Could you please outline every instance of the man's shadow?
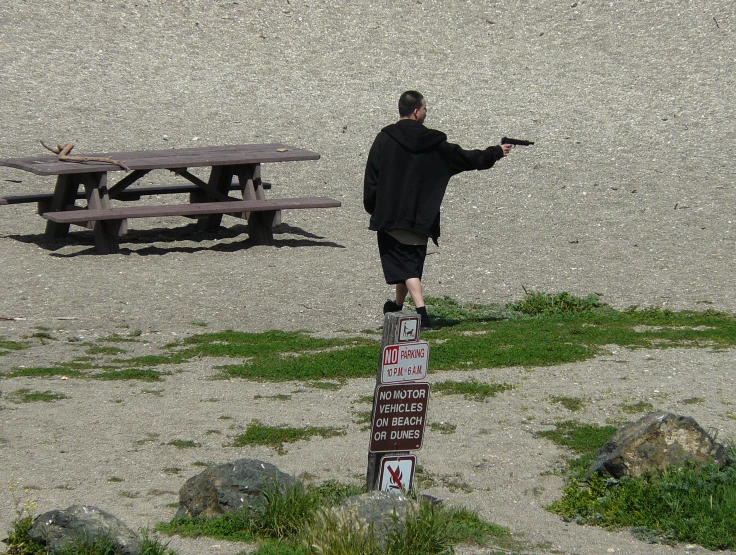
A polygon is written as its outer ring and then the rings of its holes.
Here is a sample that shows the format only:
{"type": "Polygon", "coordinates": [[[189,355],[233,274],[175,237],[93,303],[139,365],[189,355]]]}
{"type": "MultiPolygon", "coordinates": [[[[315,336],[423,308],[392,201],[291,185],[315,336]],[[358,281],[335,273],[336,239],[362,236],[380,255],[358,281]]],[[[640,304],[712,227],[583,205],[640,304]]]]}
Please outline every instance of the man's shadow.
{"type": "MultiPolygon", "coordinates": [[[[193,253],[203,251],[230,253],[249,249],[255,246],[249,237],[247,224],[240,224],[229,227],[222,227],[214,231],[199,230],[195,222],[181,227],[171,227],[140,230],[129,230],[127,234],[120,237],[120,245],[119,254],[148,256],[163,255],[175,253],[193,253]],[[179,244],[184,241],[199,243],[218,241],[213,244],[198,246],[187,246],[179,244]],[[165,246],[152,244],[164,242],[165,246]]],[[[51,252],[50,256],[61,258],[71,258],[79,256],[97,255],[93,234],[89,230],[71,231],[68,236],[63,238],[49,238],[42,234],[23,235],[13,234],[5,237],[24,243],[34,244],[43,249],[51,252]],[[65,254],[56,252],[68,246],[79,247],[88,247],[73,253],[65,254]]],[[[347,248],[343,245],[327,240],[323,237],[309,232],[301,228],[282,223],[273,228],[274,240],[274,247],[312,247],[347,248]]]]}

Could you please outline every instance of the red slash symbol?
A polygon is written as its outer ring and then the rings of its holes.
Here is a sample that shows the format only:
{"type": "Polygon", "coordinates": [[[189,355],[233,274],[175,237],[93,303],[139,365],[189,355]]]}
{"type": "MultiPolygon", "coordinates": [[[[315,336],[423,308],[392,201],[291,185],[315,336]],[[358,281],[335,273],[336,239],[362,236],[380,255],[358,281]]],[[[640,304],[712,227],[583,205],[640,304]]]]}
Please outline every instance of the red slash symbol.
{"type": "Polygon", "coordinates": [[[387,469],[391,476],[391,482],[389,486],[390,489],[398,489],[403,490],[402,481],[402,474],[399,469],[399,466],[396,467],[396,470],[392,469],[390,465],[387,464],[387,469]]]}

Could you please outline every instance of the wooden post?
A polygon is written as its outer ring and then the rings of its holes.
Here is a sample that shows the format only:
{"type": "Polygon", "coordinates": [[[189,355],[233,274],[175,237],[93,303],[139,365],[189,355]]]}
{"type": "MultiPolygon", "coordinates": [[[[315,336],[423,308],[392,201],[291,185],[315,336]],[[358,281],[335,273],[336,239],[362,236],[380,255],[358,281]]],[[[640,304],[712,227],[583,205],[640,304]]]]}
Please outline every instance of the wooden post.
{"type": "MultiPolygon", "coordinates": [[[[381,344],[378,355],[378,366],[376,376],[376,386],[381,385],[382,354],[384,347],[391,345],[395,345],[399,343],[400,319],[408,315],[402,312],[393,312],[385,314],[384,319],[383,334],[381,344]]],[[[403,452],[375,453],[369,452],[366,479],[366,487],[368,491],[373,491],[381,488],[379,483],[382,459],[387,456],[393,456],[407,454],[408,450],[403,452]]],[[[375,421],[376,400],[375,389],[374,394],[371,422],[375,421]]],[[[417,339],[419,339],[419,333],[417,330],[417,339]]]]}
{"type": "MultiPolygon", "coordinates": [[[[118,252],[119,246],[118,236],[127,230],[127,220],[112,220],[108,221],[90,221],[88,227],[93,229],[97,254],[110,254],[118,252]]],[[[88,209],[94,210],[111,208],[110,203],[106,172],[97,172],[86,174],[80,179],[83,183],[87,200],[88,209]]]]}

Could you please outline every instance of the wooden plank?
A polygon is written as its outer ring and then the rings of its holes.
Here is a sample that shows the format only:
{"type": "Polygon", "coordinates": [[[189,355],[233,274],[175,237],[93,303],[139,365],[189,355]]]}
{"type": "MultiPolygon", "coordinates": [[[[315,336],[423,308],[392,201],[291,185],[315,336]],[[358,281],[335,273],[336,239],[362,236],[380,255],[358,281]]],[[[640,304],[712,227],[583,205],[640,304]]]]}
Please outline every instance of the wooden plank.
{"type": "Polygon", "coordinates": [[[163,217],[172,216],[192,216],[196,217],[214,214],[222,214],[293,209],[328,208],[340,207],[342,202],[326,197],[308,197],[304,198],[294,198],[216,202],[154,206],[142,206],[120,207],[107,209],[53,212],[44,212],[43,217],[53,222],[65,224],[93,221],[115,220],[129,218],[163,217]]]}
{"type": "MultiPolygon", "coordinates": [[[[194,193],[202,190],[194,185],[182,184],[180,185],[155,185],[143,187],[134,187],[125,189],[114,194],[112,187],[109,191],[111,199],[124,201],[133,200],[138,200],[141,196],[194,193]]],[[[17,204],[50,201],[53,197],[53,193],[29,193],[31,194],[13,195],[9,195],[4,197],[0,197],[0,205],[17,204]]],[[[241,186],[237,183],[231,183],[230,190],[240,190],[241,186]]],[[[85,199],[85,193],[83,192],[78,192],[75,199],[85,199]]],[[[265,182],[262,184],[264,189],[270,189],[272,184],[265,182]]]]}
{"type": "MultiPolygon", "coordinates": [[[[274,143],[272,144],[234,145],[178,149],[83,154],[79,156],[107,157],[122,161],[132,170],[167,169],[212,166],[223,166],[293,161],[319,160],[319,153],[287,145],[274,143]]],[[[38,175],[54,175],[108,171],[123,171],[120,167],[113,164],[101,162],[62,162],[56,157],[48,155],[0,160],[0,165],[11,167],[31,172],[38,175]]]]}

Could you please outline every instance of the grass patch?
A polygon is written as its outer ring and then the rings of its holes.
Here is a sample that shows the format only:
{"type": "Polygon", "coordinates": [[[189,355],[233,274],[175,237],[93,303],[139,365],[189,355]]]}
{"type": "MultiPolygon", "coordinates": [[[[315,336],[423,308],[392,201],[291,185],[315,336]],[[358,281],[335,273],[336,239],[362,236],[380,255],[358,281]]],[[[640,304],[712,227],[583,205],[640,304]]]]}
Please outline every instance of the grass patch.
{"type": "MultiPolygon", "coordinates": [[[[568,520],[613,529],[629,528],[635,536],[643,541],[662,543],[694,543],[712,550],[736,549],[736,466],[732,464],[723,468],[713,464],[700,467],[689,464],[682,468],[674,468],[648,473],[639,478],[625,477],[619,480],[594,475],[586,482],[582,481],[595,458],[596,451],[608,441],[616,430],[613,426],[599,427],[569,421],[558,424],[556,428],[536,434],[572,449],[581,456],[569,462],[567,483],[562,497],[546,508],[568,520]]],[[[735,460],[736,449],[728,448],[731,461],[735,460]]]]}
{"type": "Polygon", "coordinates": [[[438,432],[442,434],[450,434],[455,432],[457,428],[457,425],[445,422],[434,422],[430,424],[430,430],[438,432]]]}
{"type": "Polygon", "coordinates": [[[579,454],[579,458],[570,461],[570,470],[577,477],[583,476],[594,461],[596,452],[613,436],[617,429],[613,426],[598,426],[585,424],[572,420],[557,423],[555,429],[537,432],[535,436],[545,438],[556,444],[567,448],[579,454]]]}
{"type": "Polygon", "coordinates": [[[654,411],[654,407],[650,402],[641,401],[640,402],[628,404],[623,404],[621,407],[622,411],[629,414],[648,413],[654,411]]]}
{"type": "Polygon", "coordinates": [[[372,421],[372,413],[371,409],[366,411],[351,411],[354,418],[353,421],[356,424],[370,424],[372,421]]]}
{"type": "Polygon", "coordinates": [[[579,411],[584,407],[584,403],[583,399],[575,397],[559,396],[554,396],[549,399],[553,404],[558,404],[571,411],[571,412],[575,412],[579,411]]]}
{"type": "Polygon", "coordinates": [[[12,370],[4,375],[6,378],[23,377],[39,377],[41,378],[50,377],[54,378],[57,377],[82,378],[87,376],[87,374],[79,370],[66,367],[38,367],[34,368],[17,368],[12,370]]]}
{"type": "Polygon", "coordinates": [[[263,399],[281,401],[287,401],[291,400],[292,396],[288,394],[279,394],[267,396],[257,394],[252,398],[255,400],[263,399]]]}
{"type": "MultiPolygon", "coordinates": [[[[710,310],[703,312],[632,308],[618,312],[602,302],[599,295],[577,297],[567,293],[550,294],[527,291],[523,300],[502,306],[460,303],[450,298],[425,298],[430,314],[441,327],[422,334],[431,346],[430,365],[432,371],[485,369],[516,366],[527,367],[560,365],[588,360],[602,353],[611,345],[627,348],[699,348],[722,349],[736,347],[736,320],[734,316],[710,310]]],[[[105,363],[79,362],[43,369],[13,369],[5,377],[70,375],[73,370],[111,369],[124,374],[109,374],[108,379],[160,379],[154,374],[125,378],[124,373],[136,369],[152,369],[157,366],[181,364],[202,357],[224,359],[226,363],[216,367],[221,378],[239,378],[274,381],[300,381],[314,387],[339,389],[347,379],[375,377],[379,339],[377,334],[363,334],[357,337],[320,338],[305,332],[287,332],[274,330],[262,333],[229,331],[196,334],[165,346],[163,353],[127,358],[114,354],[99,353],[105,363]]],[[[104,343],[141,341],[133,331],[127,336],[115,334],[97,341],[104,343]]],[[[0,341],[0,350],[7,344],[16,349],[28,346],[0,341]]]]}
{"type": "Polygon", "coordinates": [[[475,512],[464,508],[453,508],[432,504],[427,501],[417,503],[415,509],[409,511],[405,523],[388,534],[384,546],[380,549],[374,536],[358,526],[353,519],[340,518],[328,510],[363,490],[358,486],[329,481],[316,486],[303,486],[299,482],[282,490],[275,484],[268,487],[264,493],[265,507],[260,511],[241,511],[212,518],[180,518],[157,526],[156,530],[163,533],[194,537],[206,536],[221,540],[249,542],[257,542],[258,546],[254,553],[261,555],[304,555],[320,553],[326,555],[445,555],[453,552],[453,546],[458,543],[484,545],[490,540],[507,541],[510,535],[507,529],[481,520],[475,512]]]}
{"type": "Polygon", "coordinates": [[[84,352],[88,355],[107,355],[111,356],[125,353],[125,350],[114,346],[110,346],[92,345],[84,352]]]}
{"type": "Polygon", "coordinates": [[[131,332],[126,336],[123,336],[116,333],[110,335],[105,337],[98,338],[97,341],[103,343],[119,343],[142,342],[139,338],[143,333],[139,330],[135,330],[131,332]]]}
{"type": "Polygon", "coordinates": [[[14,341],[3,339],[5,338],[0,337],[0,357],[8,354],[12,351],[18,351],[30,348],[30,343],[25,341],[21,342],[14,341]]]}
{"type": "Polygon", "coordinates": [[[524,287],[525,295],[524,299],[508,304],[507,309],[534,316],[572,313],[576,314],[597,312],[603,309],[610,310],[600,299],[602,295],[598,294],[591,294],[583,298],[572,295],[566,291],[556,294],[550,294],[541,292],[527,291],[524,287]]]}
{"type": "Polygon", "coordinates": [[[439,393],[445,395],[463,395],[465,399],[481,402],[488,398],[493,397],[497,394],[514,388],[510,384],[500,383],[490,383],[480,382],[476,380],[470,380],[468,381],[449,381],[437,382],[431,386],[433,393],[439,393]]]}
{"type": "Polygon", "coordinates": [[[285,454],[284,443],[291,443],[302,440],[308,440],[312,437],[317,436],[324,438],[345,435],[345,430],[331,427],[314,427],[310,426],[297,428],[285,426],[267,426],[255,421],[249,424],[244,433],[236,437],[232,446],[237,447],[256,445],[268,446],[272,447],[280,454],[285,454]]]}
{"type": "Polygon", "coordinates": [[[90,378],[107,381],[126,380],[137,380],[149,382],[162,381],[164,373],[148,369],[132,368],[119,370],[108,370],[98,374],[89,375],[90,378]]]}
{"type": "Polygon", "coordinates": [[[5,394],[5,398],[9,401],[13,403],[19,404],[37,402],[46,402],[48,403],[68,398],[67,396],[61,393],[56,393],[48,390],[43,392],[39,391],[35,391],[23,388],[5,394]]]}
{"type": "Polygon", "coordinates": [[[166,445],[175,447],[181,449],[200,447],[200,444],[192,440],[187,440],[176,439],[169,441],[166,445]]]}
{"type": "Polygon", "coordinates": [[[643,540],[664,543],[694,543],[711,550],[736,549],[736,467],[732,466],[721,469],[714,465],[699,467],[689,465],[681,469],[673,468],[635,478],[625,477],[618,481],[607,480],[595,475],[583,487],[575,481],[570,482],[564,492],[564,496],[549,507],[551,511],[579,523],[592,524],[613,529],[630,527],[635,536],[643,540]]]}
{"type": "Polygon", "coordinates": [[[326,381],[314,381],[309,383],[309,386],[315,389],[327,390],[330,391],[336,391],[342,388],[344,384],[344,380],[342,383],[338,382],[326,381]]]}
{"type": "MultiPolygon", "coordinates": [[[[71,542],[55,553],[59,555],[114,555],[120,553],[120,548],[110,535],[85,535],[81,534],[72,538],[71,542]]],[[[46,546],[35,542],[31,539],[28,533],[33,523],[34,519],[30,514],[14,521],[5,541],[8,546],[8,553],[14,555],[45,555],[49,552],[46,546]]],[[[152,538],[144,531],[141,535],[140,555],[177,555],[175,551],[171,550],[167,546],[152,538]]]]}

